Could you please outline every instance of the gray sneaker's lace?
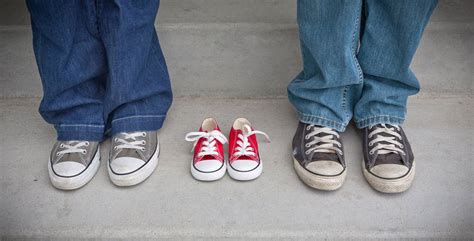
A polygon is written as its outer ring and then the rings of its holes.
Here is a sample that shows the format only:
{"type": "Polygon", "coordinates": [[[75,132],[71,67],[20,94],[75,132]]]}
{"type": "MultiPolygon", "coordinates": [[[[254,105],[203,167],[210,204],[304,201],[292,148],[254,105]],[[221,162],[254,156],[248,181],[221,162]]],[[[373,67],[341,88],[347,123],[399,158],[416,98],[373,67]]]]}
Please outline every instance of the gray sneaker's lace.
{"type": "Polygon", "coordinates": [[[374,139],[368,143],[369,147],[372,147],[369,152],[370,156],[376,153],[381,154],[398,153],[402,155],[407,155],[402,149],[404,148],[403,144],[397,140],[401,140],[401,135],[396,131],[400,131],[400,127],[392,125],[388,126],[384,124],[374,126],[370,126],[369,129],[373,129],[368,136],[369,139],[376,135],[375,139],[374,139]]]}
{"type": "Polygon", "coordinates": [[[338,140],[334,139],[334,136],[339,139],[339,134],[334,130],[330,128],[323,127],[319,127],[314,125],[308,125],[306,128],[307,131],[312,131],[305,135],[305,140],[312,140],[305,144],[305,147],[308,148],[305,153],[307,155],[312,152],[333,153],[339,153],[340,155],[344,155],[341,149],[342,145],[338,140]],[[318,135],[322,133],[324,135],[318,135]]]}
{"type": "Polygon", "coordinates": [[[138,137],[146,137],[146,132],[136,132],[132,133],[121,133],[124,137],[125,138],[120,138],[118,137],[114,138],[114,141],[121,144],[114,147],[115,152],[116,151],[120,149],[133,149],[138,150],[145,151],[145,149],[144,145],[146,145],[146,141],[144,140],[138,140],[137,141],[138,137]]]}
{"type": "Polygon", "coordinates": [[[89,142],[87,141],[68,141],[63,143],[62,144],[61,142],[60,147],[62,150],[56,153],[57,156],[60,156],[66,154],[78,153],[85,154],[87,153],[87,150],[80,147],[85,147],[89,146],[89,142]]]}

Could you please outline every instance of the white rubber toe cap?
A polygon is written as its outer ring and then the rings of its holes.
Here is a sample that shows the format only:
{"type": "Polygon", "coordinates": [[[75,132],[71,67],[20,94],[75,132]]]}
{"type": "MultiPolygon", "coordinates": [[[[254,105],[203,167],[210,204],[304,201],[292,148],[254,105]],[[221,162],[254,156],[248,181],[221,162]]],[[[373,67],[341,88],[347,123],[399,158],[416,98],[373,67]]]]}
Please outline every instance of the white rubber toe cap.
{"type": "Polygon", "coordinates": [[[232,168],[238,171],[244,172],[249,171],[250,171],[256,168],[259,164],[257,161],[251,160],[236,160],[231,163],[232,168]]]}
{"type": "Polygon", "coordinates": [[[342,173],[344,169],[344,168],[340,163],[333,161],[316,161],[309,163],[306,167],[306,169],[314,173],[322,175],[338,175],[342,173]]]}
{"type": "Polygon", "coordinates": [[[141,159],[129,157],[120,157],[116,159],[112,161],[111,160],[110,167],[111,169],[114,173],[119,174],[125,174],[133,172],[140,168],[144,163],[141,159]]]}
{"type": "Polygon", "coordinates": [[[68,161],[66,162],[60,162],[56,164],[54,164],[52,168],[53,168],[55,174],[64,177],[71,177],[79,174],[85,170],[86,168],[87,167],[82,164],[77,162],[68,161]]]}
{"type": "Polygon", "coordinates": [[[409,168],[403,165],[395,164],[381,164],[373,167],[370,171],[374,174],[382,178],[397,178],[401,177],[405,175],[409,172],[409,168]]]}
{"type": "Polygon", "coordinates": [[[201,172],[214,172],[219,170],[223,165],[223,164],[221,161],[217,160],[203,160],[194,164],[195,168],[196,169],[201,172]]]}

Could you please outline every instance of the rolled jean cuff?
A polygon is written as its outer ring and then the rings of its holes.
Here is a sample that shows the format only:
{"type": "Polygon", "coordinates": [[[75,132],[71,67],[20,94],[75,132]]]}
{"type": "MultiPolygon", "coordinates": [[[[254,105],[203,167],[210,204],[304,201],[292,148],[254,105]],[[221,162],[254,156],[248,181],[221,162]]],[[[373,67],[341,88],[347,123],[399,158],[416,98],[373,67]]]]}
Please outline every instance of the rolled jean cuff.
{"type": "Polygon", "coordinates": [[[104,129],[105,129],[104,125],[92,124],[56,124],[55,128],[57,132],[57,140],[62,141],[80,140],[81,141],[102,141],[104,137],[104,129]]]}
{"type": "Polygon", "coordinates": [[[307,124],[311,124],[326,127],[333,129],[334,129],[339,132],[344,132],[346,128],[347,125],[337,121],[331,120],[328,118],[317,116],[309,115],[298,112],[298,117],[300,121],[307,124]]]}
{"type": "Polygon", "coordinates": [[[374,116],[368,117],[358,121],[356,121],[356,126],[361,129],[370,126],[378,124],[402,125],[405,119],[406,118],[387,115],[377,115],[379,116],[374,116]]]}
{"type": "Polygon", "coordinates": [[[113,136],[117,134],[122,132],[126,132],[131,133],[129,132],[148,131],[155,131],[160,130],[162,126],[167,115],[139,115],[137,116],[133,116],[123,117],[112,120],[111,125],[111,129],[107,130],[107,135],[113,136]]]}

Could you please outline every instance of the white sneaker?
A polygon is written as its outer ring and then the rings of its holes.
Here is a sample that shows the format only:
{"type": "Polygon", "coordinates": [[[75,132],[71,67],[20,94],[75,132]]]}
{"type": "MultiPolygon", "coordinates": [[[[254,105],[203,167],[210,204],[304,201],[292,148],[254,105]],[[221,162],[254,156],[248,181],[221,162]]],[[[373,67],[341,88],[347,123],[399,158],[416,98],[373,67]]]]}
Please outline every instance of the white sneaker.
{"type": "Polygon", "coordinates": [[[112,138],[111,150],[109,158],[108,169],[110,179],[116,186],[131,186],[141,183],[149,177],[157,167],[159,154],[159,143],[157,131],[153,131],[149,132],[119,133],[112,138]]]}
{"type": "Polygon", "coordinates": [[[100,166],[100,150],[98,142],[82,141],[58,141],[53,147],[50,155],[50,159],[48,163],[49,176],[53,186],[59,189],[68,190],[78,189],[86,184],[93,178],[100,166]]]}

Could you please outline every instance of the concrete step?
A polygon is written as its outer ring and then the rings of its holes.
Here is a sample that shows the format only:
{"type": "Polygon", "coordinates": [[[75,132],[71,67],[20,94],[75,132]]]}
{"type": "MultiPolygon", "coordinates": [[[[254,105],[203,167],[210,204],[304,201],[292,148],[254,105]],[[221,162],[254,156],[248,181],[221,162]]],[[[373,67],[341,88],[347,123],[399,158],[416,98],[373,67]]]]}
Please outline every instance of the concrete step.
{"type": "MultiPolygon", "coordinates": [[[[296,15],[296,0],[190,0],[161,0],[160,11],[158,15],[157,22],[162,24],[171,23],[278,23],[295,23],[296,15]]],[[[432,21],[437,22],[447,22],[466,23],[474,21],[474,16],[472,13],[474,9],[474,2],[470,0],[440,0],[437,9],[432,17],[432,21]]],[[[2,0],[0,3],[0,25],[29,25],[30,21],[26,5],[24,0],[2,0]]]]}
{"type": "MultiPolygon", "coordinates": [[[[175,96],[223,96],[240,97],[257,96],[264,97],[285,96],[287,83],[301,70],[300,52],[295,21],[295,1],[279,0],[163,0],[157,26],[172,78],[175,96]]],[[[470,14],[474,6],[474,2],[467,0],[450,1],[444,0],[440,4],[429,24],[412,66],[420,80],[425,94],[453,94],[472,95],[474,80],[473,82],[474,15],[470,14]]],[[[28,25],[28,15],[23,1],[5,0],[0,3],[0,91],[0,97],[38,97],[43,94],[31,46],[31,31],[28,25]]]]}
{"type": "Polygon", "coordinates": [[[361,169],[361,135],[351,126],[343,136],[348,166],[348,175],[345,185],[337,192],[320,192],[306,187],[298,179],[292,167],[290,142],[296,126],[296,118],[286,98],[246,99],[185,97],[176,99],[164,127],[160,133],[162,150],[158,169],[144,184],[130,188],[117,188],[108,180],[106,164],[109,142],[102,145],[102,166],[95,178],[84,188],[71,192],[58,191],[51,186],[47,174],[47,158],[54,139],[53,129],[44,123],[37,113],[39,99],[11,98],[0,100],[0,128],[2,160],[0,164],[0,239],[42,240],[113,239],[133,240],[144,239],[177,240],[306,240],[334,239],[361,240],[401,239],[468,240],[474,236],[473,175],[473,97],[458,96],[447,98],[411,98],[405,129],[414,149],[417,163],[417,176],[411,189],[401,195],[383,195],[371,189],[364,179],[361,169]],[[226,133],[235,118],[242,116],[249,118],[259,130],[265,131],[272,137],[273,143],[260,143],[261,155],[264,161],[264,174],[253,182],[235,182],[227,176],[220,181],[209,183],[196,182],[189,174],[190,151],[191,144],[184,141],[184,134],[195,129],[206,116],[216,116],[226,133]]]}
{"type": "MultiPolygon", "coordinates": [[[[296,26],[289,24],[247,24],[243,23],[229,24],[166,24],[158,25],[159,34],[168,64],[176,96],[256,96],[264,97],[281,96],[286,95],[286,87],[290,80],[300,71],[301,65],[296,26]]],[[[433,94],[472,94],[474,70],[473,56],[474,42],[474,27],[449,23],[433,23],[427,29],[412,66],[422,85],[424,93],[433,94]]],[[[0,97],[38,97],[42,95],[41,82],[39,78],[31,44],[31,30],[27,27],[2,27],[0,33],[0,97]]]]}

